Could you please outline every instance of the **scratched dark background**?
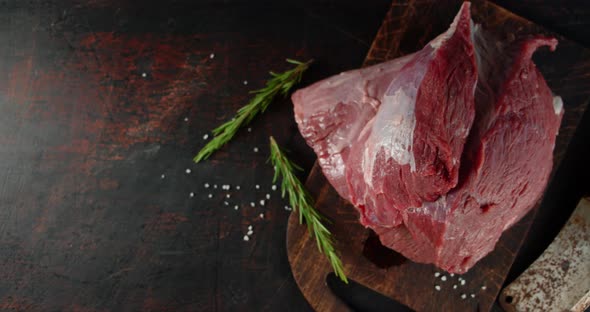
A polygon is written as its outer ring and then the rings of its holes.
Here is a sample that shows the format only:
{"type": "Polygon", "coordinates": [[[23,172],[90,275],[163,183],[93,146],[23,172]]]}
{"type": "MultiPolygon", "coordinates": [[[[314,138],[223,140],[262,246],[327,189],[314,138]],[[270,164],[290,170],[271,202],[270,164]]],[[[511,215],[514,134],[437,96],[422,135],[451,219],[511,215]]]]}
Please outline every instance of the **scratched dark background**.
{"type": "MultiPolygon", "coordinates": [[[[262,86],[270,70],[287,70],[286,57],[317,60],[302,85],[360,65],[391,2],[387,0],[344,1],[132,1],[97,0],[89,1],[0,1],[0,311],[301,311],[310,309],[292,279],[286,255],[285,232],[288,211],[271,187],[272,169],[266,164],[269,134],[291,151],[291,156],[309,170],[315,157],[297,132],[289,100],[277,101],[261,118],[209,161],[196,165],[190,159],[204,145],[203,134],[229,117],[248,100],[248,91],[262,86]],[[255,230],[249,242],[242,241],[249,224],[255,230]],[[269,192],[272,198],[262,207],[258,202],[269,192]],[[220,189],[224,183],[233,186],[229,192],[220,189]]],[[[541,252],[568,217],[566,212],[556,218],[552,207],[571,207],[588,187],[583,178],[588,172],[588,113],[559,174],[570,182],[552,186],[533,230],[513,268],[512,277],[522,271],[541,252]]],[[[581,1],[556,4],[551,1],[529,0],[516,3],[497,1],[508,8],[587,47],[590,43],[590,9],[581,1]]]]}

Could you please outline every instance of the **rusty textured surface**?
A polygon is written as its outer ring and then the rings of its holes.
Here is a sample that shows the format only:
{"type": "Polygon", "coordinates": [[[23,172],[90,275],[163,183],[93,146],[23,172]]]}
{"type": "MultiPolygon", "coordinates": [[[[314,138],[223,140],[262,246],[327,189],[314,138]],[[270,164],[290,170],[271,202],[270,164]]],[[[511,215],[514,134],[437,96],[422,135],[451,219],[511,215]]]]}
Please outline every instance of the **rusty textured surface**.
{"type": "Polygon", "coordinates": [[[512,283],[502,291],[500,301],[505,311],[568,311],[583,312],[590,304],[590,200],[582,199],[566,224],[559,234],[543,254],[520,276],[512,283]]]}

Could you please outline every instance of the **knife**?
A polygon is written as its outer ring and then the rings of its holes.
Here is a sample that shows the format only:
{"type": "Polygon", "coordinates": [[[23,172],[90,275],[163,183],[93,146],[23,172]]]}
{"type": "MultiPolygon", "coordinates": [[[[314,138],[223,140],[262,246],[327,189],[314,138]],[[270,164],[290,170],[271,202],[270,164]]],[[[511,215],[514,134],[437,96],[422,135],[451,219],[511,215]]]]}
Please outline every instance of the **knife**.
{"type": "Polygon", "coordinates": [[[590,307],[590,200],[583,198],[580,202],[570,218],[554,240],[539,258],[519,277],[502,291],[500,301],[504,310],[510,312],[533,311],[571,311],[580,312],[590,307]]]}
{"type": "Polygon", "coordinates": [[[329,273],[326,277],[326,282],[331,291],[352,310],[358,312],[380,312],[384,311],[399,312],[411,312],[415,311],[405,305],[394,300],[368,288],[348,278],[349,283],[347,284],[343,282],[333,273],[329,273]]]}

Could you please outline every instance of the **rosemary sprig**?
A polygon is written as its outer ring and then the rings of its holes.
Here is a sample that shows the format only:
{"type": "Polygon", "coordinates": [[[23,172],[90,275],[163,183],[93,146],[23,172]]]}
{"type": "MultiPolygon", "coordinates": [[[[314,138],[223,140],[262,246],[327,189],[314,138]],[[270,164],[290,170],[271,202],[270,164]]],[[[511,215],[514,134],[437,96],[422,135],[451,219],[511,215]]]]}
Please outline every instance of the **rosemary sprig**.
{"type": "Polygon", "coordinates": [[[209,157],[233,138],[240,128],[249,124],[257,114],[262,113],[266,110],[268,106],[278,94],[286,96],[294,85],[300,81],[303,73],[313,61],[303,62],[287,58],[287,62],[297,66],[282,73],[269,72],[272,78],[268,80],[264,88],[249,92],[255,94],[248,104],[240,108],[234,118],[224,123],[212,131],[214,138],[203,147],[193,159],[197,163],[209,157]]]}
{"type": "Polygon", "coordinates": [[[347,279],[344,272],[341,261],[334,248],[330,231],[322,223],[325,219],[313,206],[313,199],[301,182],[294,174],[294,170],[302,170],[299,166],[292,162],[286,157],[285,153],[278,145],[272,136],[270,138],[270,160],[275,170],[273,184],[280,177],[282,178],[281,185],[281,193],[282,197],[288,195],[290,206],[299,213],[299,219],[300,225],[304,218],[310,234],[314,236],[320,253],[324,253],[327,257],[336,275],[343,281],[348,283],[347,279]]]}

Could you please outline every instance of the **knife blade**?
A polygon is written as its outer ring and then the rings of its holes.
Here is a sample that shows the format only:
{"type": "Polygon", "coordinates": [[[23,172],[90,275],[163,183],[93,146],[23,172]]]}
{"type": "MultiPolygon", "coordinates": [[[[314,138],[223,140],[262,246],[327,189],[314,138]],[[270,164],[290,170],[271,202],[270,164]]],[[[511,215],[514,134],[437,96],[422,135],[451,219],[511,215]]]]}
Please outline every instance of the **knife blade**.
{"type": "Polygon", "coordinates": [[[348,278],[349,283],[347,284],[343,282],[333,273],[329,273],[326,277],[326,282],[331,291],[351,309],[358,312],[380,312],[384,311],[399,312],[413,312],[413,310],[405,305],[394,300],[368,288],[348,278]]]}

